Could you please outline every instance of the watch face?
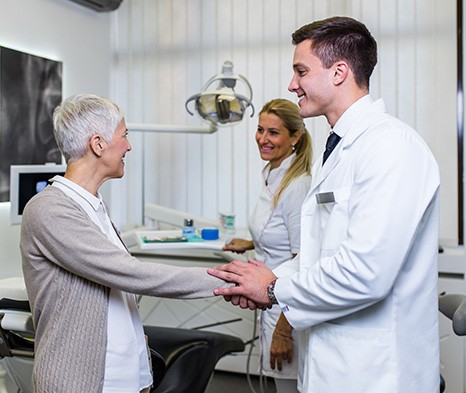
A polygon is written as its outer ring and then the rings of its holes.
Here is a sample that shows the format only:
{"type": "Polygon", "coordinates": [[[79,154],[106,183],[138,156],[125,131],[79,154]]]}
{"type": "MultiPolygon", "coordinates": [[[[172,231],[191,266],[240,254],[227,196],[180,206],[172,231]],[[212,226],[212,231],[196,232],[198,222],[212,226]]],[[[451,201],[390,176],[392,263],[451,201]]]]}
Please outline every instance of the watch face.
{"type": "Polygon", "coordinates": [[[274,280],[268,285],[267,289],[267,293],[269,298],[273,305],[274,304],[278,304],[278,303],[275,296],[274,292],[274,288],[275,286],[276,280],[274,280]]]}

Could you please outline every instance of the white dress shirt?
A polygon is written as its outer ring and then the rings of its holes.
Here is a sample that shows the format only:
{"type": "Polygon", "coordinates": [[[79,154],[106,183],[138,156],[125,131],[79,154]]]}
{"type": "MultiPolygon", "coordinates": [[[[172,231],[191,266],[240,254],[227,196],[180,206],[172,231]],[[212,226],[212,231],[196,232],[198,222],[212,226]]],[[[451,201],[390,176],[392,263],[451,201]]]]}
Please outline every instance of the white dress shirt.
{"type": "MultiPolygon", "coordinates": [[[[119,393],[138,392],[152,384],[152,376],[150,368],[146,342],[142,324],[139,314],[135,295],[127,293],[115,288],[111,288],[109,297],[108,310],[107,345],[105,375],[103,393],[119,393]]],[[[80,186],[61,176],[55,176],[52,180],[54,186],[59,188],[75,201],[85,210],[89,217],[116,246],[125,249],[109,218],[100,194],[94,196],[80,186]]]]}

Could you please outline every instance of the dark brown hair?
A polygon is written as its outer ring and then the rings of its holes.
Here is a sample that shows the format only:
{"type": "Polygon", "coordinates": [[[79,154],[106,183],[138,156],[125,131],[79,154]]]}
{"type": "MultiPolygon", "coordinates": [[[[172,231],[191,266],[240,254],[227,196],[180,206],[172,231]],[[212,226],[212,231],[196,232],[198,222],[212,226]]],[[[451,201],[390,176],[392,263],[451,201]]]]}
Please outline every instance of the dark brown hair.
{"type": "Polygon", "coordinates": [[[327,19],[316,21],[310,24],[306,25],[295,31],[292,35],[292,43],[296,45],[307,39],[311,40],[311,49],[320,60],[325,68],[329,68],[339,60],[343,60],[347,62],[354,75],[357,85],[362,88],[369,88],[369,79],[377,62],[377,43],[365,25],[354,19],[347,17],[332,17],[327,19]]]}

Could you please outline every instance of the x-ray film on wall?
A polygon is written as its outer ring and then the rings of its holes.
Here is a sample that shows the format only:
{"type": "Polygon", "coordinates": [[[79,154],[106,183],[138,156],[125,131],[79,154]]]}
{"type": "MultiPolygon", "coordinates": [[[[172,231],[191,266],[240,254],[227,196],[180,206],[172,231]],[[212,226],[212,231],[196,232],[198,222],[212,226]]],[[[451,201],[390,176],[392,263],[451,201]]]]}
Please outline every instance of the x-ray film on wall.
{"type": "Polygon", "coordinates": [[[55,107],[62,101],[62,63],[0,46],[0,192],[0,202],[9,201],[10,165],[37,164],[43,164],[47,162],[61,163],[62,159],[53,135],[52,113],[55,107]]]}

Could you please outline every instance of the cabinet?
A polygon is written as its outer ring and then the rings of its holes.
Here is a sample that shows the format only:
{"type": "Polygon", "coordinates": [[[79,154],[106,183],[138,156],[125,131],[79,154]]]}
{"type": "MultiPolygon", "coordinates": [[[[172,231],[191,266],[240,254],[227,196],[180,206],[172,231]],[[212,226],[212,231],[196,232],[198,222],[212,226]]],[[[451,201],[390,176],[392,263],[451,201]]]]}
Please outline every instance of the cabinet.
{"type": "MultiPolygon", "coordinates": [[[[141,298],[139,304],[141,317],[144,325],[198,329],[223,333],[239,337],[247,344],[244,352],[227,355],[218,362],[216,369],[233,372],[257,374],[258,366],[258,342],[255,338],[257,334],[257,313],[249,310],[244,310],[227,302],[221,297],[191,300],[165,299],[145,296],[141,298]]],[[[221,258],[217,257],[211,251],[203,250],[179,250],[147,251],[141,252],[136,249],[131,249],[132,254],[140,260],[182,266],[192,266],[213,267],[225,262],[221,258]]]]}

